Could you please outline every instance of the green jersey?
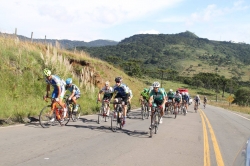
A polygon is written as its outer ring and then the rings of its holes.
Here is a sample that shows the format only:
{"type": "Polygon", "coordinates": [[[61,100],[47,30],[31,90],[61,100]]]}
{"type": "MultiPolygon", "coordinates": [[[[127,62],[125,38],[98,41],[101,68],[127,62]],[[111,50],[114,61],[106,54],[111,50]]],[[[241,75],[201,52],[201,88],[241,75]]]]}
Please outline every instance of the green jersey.
{"type": "Polygon", "coordinates": [[[150,97],[153,96],[154,102],[154,103],[161,104],[164,100],[166,96],[166,93],[164,89],[163,88],[159,88],[158,92],[155,92],[153,89],[150,93],[150,97]]]}

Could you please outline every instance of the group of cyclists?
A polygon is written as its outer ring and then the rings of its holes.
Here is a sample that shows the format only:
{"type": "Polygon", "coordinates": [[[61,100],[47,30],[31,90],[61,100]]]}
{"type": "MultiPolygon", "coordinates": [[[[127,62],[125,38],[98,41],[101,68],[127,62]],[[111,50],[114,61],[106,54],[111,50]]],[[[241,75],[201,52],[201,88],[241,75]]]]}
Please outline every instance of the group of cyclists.
{"type": "MultiPolygon", "coordinates": [[[[77,99],[79,99],[81,95],[80,90],[75,84],[73,84],[72,78],[67,78],[66,81],[65,81],[58,76],[56,75],[52,75],[52,71],[46,68],[43,71],[44,74],[46,78],[47,87],[46,88],[46,95],[44,96],[44,100],[47,100],[47,98],[50,98],[52,99],[51,108],[51,113],[52,115],[55,105],[55,103],[58,103],[63,109],[63,117],[62,117],[57,113],[56,112],[56,116],[60,123],[61,125],[61,121],[66,117],[67,110],[67,107],[63,100],[65,94],[67,90],[71,93],[69,97],[68,98],[69,101],[73,101],[73,111],[76,112],[78,108],[77,99]],[[50,87],[51,85],[54,89],[50,97],[50,87]]],[[[54,121],[55,119],[53,118],[49,121],[54,121]]]]}
{"type": "MultiPolygon", "coordinates": [[[[161,117],[159,121],[160,124],[163,123],[163,118],[165,107],[167,108],[170,103],[174,105],[174,109],[180,108],[182,102],[186,108],[186,114],[188,110],[189,100],[190,98],[188,92],[181,92],[177,90],[175,94],[171,88],[166,94],[165,89],[161,87],[159,82],[155,82],[148,88],[144,88],[140,95],[139,101],[142,105],[144,101],[148,102],[149,110],[151,110],[152,105],[155,104],[160,107],[160,113],[161,117]]],[[[51,107],[51,113],[54,109],[54,103],[58,103],[64,110],[64,116],[66,116],[67,108],[66,104],[63,101],[64,95],[68,89],[71,93],[68,99],[73,101],[73,111],[76,111],[78,108],[77,99],[79,99],[81,95],[80,90],[76,85],[72,83],[72,78],[67,78],[65,81],[56,75],[52,75],[51,71],[48,69],[44,69],[44,74],[46,77],[47,86],[45,100],[49,98],[50,92],[50,85],[54,87],[54,89],[51,95],[52,102],[51,107]]],[[[124,117],[122,125],[125,125],[126,121],[127,113],[127,105],[131,104],[131,100],[133,96],[132,91],[126,84],[122,83],[122,77],[115,77],[115,86],[110,86],[110,82],[108,81],[105,82],[105,86],[98,92],[97,100],[100,101],[108,100],[110,102],[114,95],[115,95],[113,103],[117,103],[119,98],[122,100],[123,117],[124,117]],[[101,97],[102,93],[103,95],[102,100],[101,97]]],[[[194,99],[195,103],[200,104],[200,100],[199,95],[196,95],[194,99]]],[[[108,111],[105,113],[108,117],[110,113],[110,107],[108,104],[108,111]]],[[[204,97],[204,106],[207,101],[207,97],[204,97]]],[[[115,111],[116,104],[113,104],[113,108],[115,111]]],[[[60,116],[56,115],[59,120],[60,120],[60,116]]],[[[153,111],[151,111],[152,116],[153,111]]]]}

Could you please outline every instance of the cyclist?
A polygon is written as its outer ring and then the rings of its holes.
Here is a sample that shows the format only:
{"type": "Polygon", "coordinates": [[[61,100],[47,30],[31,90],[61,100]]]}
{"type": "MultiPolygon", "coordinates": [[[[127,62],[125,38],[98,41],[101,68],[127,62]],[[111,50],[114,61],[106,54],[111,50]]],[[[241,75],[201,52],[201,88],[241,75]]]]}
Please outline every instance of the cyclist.
{"type": "MultiPolygon", "coordinates": [[[[98,101],[100,101],[101,94],[104,93],[102,100],[103,101],[106,100],[110,101],[113,95],[114,91],[112,87],[110,87],[110,85],[109,81],[107,81],[106,80],[105,85],[99,92],[98,95],[98,101]]],[[[109,115],[110,107],[108,104],[108,110],[106,114],[108,117],[109,115]]],[[[104,104],[102,101],[102,106],[104,104]]]]}
{"type": "Polygon", "coordinates": [[[184,105],[186,108],[186,114],[188,110],[188,105],[189,97],[187,92],[183,92],[182,95],[183,93],[182,98],[182,100],[184,104],[184,105]]]}
{"type": "Polygon", "coordinates": [[[146,100],[147,103],[149,100],[149,94],[150,90],[146,88],[144,88],[140,95],[140,97],[139,101],[141,105],[141,109],[143,109],[144,100],[146,100]]]}
{"type": "Polygon", "coordinates": [[[131,100],[133,96],[132,90],[130,89],[129,88],[128,99],[128,103],[129,105],[127,109],[127,113],[131,112],[131,109],[130,111],[131,107],[131,100]]]}
{"type": "Polygon", "coordinates": [[[197,105],[197,109],[198,111],[198,106],[200,103],[200,99],[198,94],[197,94],[194,99],[195,103],[194,106],[194,110],[196,105],[197,105]]]}
{"type": "Polygon", "coordinates": [[[69,101],[72,100],[74,104],[73,105],[73,112],[77,112],[79,105],[77,105],[77,101],[76,101],[79,97],[80,99],[80,89],[74,84],[72,84],[72,78],[67,78],[66,81],[66,90],[68,90],[72,93],[71,94],[68,99],[69,101]]]}
{"type": "Polygon", "coordinates": [[[174,96],[173,103],[174,101],[174,110],[178,109],[177,108],[177,106],[180,110],[180,104],[182,101],[182,97],[179,91],[177,90],[174,96]]]}
{"type": "MultiPolygon", "coordinates": [[[[65,81],[60,78],[60,77],[56,75],[52,75],[50,70],[46,68],[43,70],[45,77],[46,75],[46,81],[47,85],[46,90],[46,96],[44,98],[45,101],[49,96],[50,89],[50,85],[51,85],[55,88],[54,89],[52,93],[51,99],[52,99],[51,109],[51,113],[53,112],[54,108],[54,103],[56,102],[62,107],[64,112],[63,116],[65,117],[66,115],[67,110],[66,105],[63,101],[63,99],[65,92],[65,81]]],[[[60,121],[60,114],[59,116],[57,112],[57,115],[56,115],[59,121],[60,121]]],[[[51,119],[51,121],[54,121],[54,119],[51,119]]]]}
{"type": "Polygon", "coordinates": [[[207,97],[205,95],[203,100],[204,104],[204,108],[207,102],[207,97]]]}
{"type": "MultiPolygon", "coordinates": [[[[167,98],[165,106],[166,107],[168,107],[170,103],[173,103],[174,93],[172,89],[171,88],[167,94],[167,98]]],[[[166,109],[167,109],[168,108],[166,108],[166,109]]]]}
{"type": "MultiPolygon", "coordinates": [[[[122,98],[122,103],[123,101],[122,105],[124,118],[123,123],[124,126],[125,124],[126,118],[127,104],[129,89],[127,85],[126,87],[126,85],[122,83],[122,78],[120,77],[116,77],[115,80],[116,83],[113,88],[114,89],[114,93],[116,93],[115,99],[114,102],[117,102],[118,100],[118,98],[122,98]]],[[[114,103],[114,111],[116,107],[116,106],[114,103]]]]}
{"type": "MultiPolygon", "coordinates": [[[[149,97],[150,95],[149,102],[149,106],[152,107],[153,102],[154,103],[158,105],[160,105],[160,110],[161,108],[160,112],[161,116],[159,123],[163,123],[163,118],[162,120],[163,112],[165,107],[166,97],[166,93],[163,88],[160,88],[160,84],[159,82],[155,82],[151,85],[153,85],[153,90],[150,92],[149,97]]],[[[152,123],[153,113],[154,113],[152,108],[151,108],[152,112],[151,110],[151,121],[152,123]]],[[[150,128],[151,130],[151,126],[150,124],[150,128]]]]}

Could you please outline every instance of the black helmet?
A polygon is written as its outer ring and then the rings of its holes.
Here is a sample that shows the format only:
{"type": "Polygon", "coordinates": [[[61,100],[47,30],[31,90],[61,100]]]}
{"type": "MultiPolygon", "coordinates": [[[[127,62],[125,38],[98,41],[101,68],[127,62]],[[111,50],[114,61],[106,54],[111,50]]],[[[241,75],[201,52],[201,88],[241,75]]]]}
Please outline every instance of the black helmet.
{"type": "Polygon", "coordinates": [[[177,89],[176,93],[180,93],[177,89]]]}
{"type": "Polygon", "coordinates": [[[121,82],[122,78],[120,77],[116,77],[115,80],[115,82],[121,82]]]}

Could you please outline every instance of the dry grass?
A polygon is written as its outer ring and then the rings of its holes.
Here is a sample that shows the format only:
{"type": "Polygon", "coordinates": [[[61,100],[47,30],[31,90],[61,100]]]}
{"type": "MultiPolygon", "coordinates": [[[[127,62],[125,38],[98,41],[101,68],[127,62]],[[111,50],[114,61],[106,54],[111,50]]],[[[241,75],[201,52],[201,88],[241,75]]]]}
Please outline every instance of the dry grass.
{"type": "Polygon", "coordinates": [[[250,107],[239,106],[235,104],[233,104],[229,105],[229,102],[221,102],[209,101],[208,104],[219,107],[230,110],[246,114],[250,114],[250,107]]]}

